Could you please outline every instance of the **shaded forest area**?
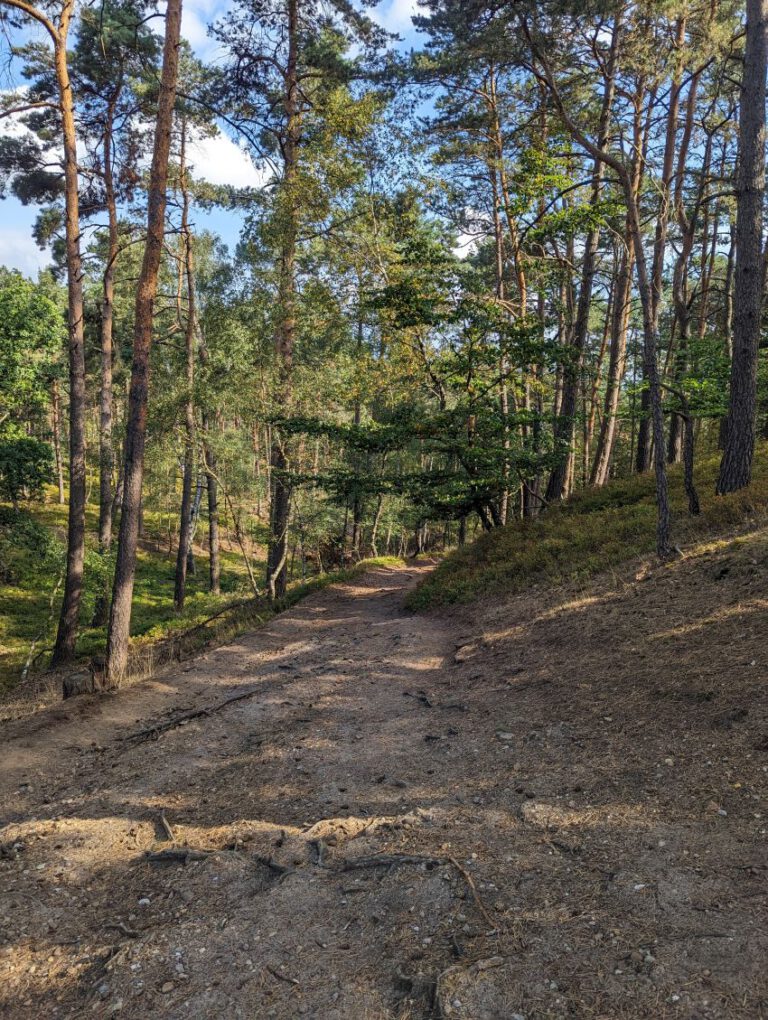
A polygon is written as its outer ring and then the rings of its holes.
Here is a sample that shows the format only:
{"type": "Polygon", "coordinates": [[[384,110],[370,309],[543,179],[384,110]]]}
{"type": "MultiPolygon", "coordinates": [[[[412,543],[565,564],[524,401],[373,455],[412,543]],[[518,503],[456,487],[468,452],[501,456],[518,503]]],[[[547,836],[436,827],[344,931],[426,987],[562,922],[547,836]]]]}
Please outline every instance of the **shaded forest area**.
{"type": "MultiPolygon", "coordinates": [[[[662,561],[672,558],[704,505],[750,486],[756,441],[768,434],[768,403],[762,333],[767,3],[490,3],[425,0],[414,15],[416,45],[408,50],[383,28],[375,7],[338,0],[233,0],[207,26],[217,57],[203,61],[183,38],[181,0],[159,11],[144,1],[1,0],[10,86],[0,95],[0,169],[3,193],[38,209],[33,237],[51,252],[51,266],[34,281],[9,268],[0,269],[0,565],[4,587],[3,683],[91,654],[102,686],[117,687],[128,671],[132,635],[166,636],[248,598],[280,608],[295,583],[370,558],[441,552],[514,523],[555,519],[562,501],[652,472],[655,548],[662,561]],[[206,181],[200,145],[223,134],[247,155],[260,184],[243,188],[206,181]],[[224,213],[241,218],[240,242],[230,251],[209,225],[224,213]],[[668,471],[686,494],[670,506],[668,471]]],[[[602,559],[595,536],[594,570],[648,547],[648,515],[602,559]]]]}

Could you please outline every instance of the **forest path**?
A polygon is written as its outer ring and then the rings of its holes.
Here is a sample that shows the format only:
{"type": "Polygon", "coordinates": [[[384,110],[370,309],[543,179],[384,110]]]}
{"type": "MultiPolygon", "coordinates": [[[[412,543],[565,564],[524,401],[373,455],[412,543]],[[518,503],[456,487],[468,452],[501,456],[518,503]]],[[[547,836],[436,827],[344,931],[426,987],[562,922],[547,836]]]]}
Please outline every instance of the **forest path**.
{"type": "Polygon", "coordinates": [[[328,889],[307,871],[275,884],[280,868],[302,868],[346,841],[381,831],[404,832],[420,822],[436,778],[433,728],[447,730],[455,712],[449,704],[434,711],[427,695],[449,683],[438,671],[456,649],[449,624],[436,618],[416,618],[402,610],[402,596],[431,566],[403,569],[378,569],[355,581],[318,592],[262,628],[199,657],[191,665],[110,696],[78,699],[7,728],[0,798],[7,825],[0,838],[14,866],[4,903],[14,933],[0,999],[3,1016],[28,1016],[69,1016],[91,1006],[98,1015],[148,1016],[150,998],[160,990],[162,996],[154,1011],[166,1016],[293,1016],[295,987],[264,967],[302,972],[302,982],[337,970],[332,983],[321,980],[310,1015],[360,1018],[370,997],[371,1016],[382,1015],[392,988],[367,990],[357,953],[335,947],[353,938],[340,913],[338,882],[328,889]],[[161,815],[172,825],[176,843],[201,848],[238,846],[203,864],[148,865],[144,852],[168,846],[161,815]],[[132,734],[201,708],[211,712],[150,740],[132,741],[132,734]],[[105,960],[114,951],[134,953],[141,946],[142,960],[113,993],[115,965],[105,960]],[[204,922],[195,920],[194,904],[210,898],[204,922]],[[253,695],[214,712],[225,699],[251,691],[253,695]],[[234,952],[233,930],[243,928],[234,952]]]}
{"type": "Polygon", "coordinates": [[[130,1020],[297,1020],[564,1020],[571,1016],[626,1020],[750,1020],[768,1016],[768,915],[766,817],[768,791],[768,701],[765,696],[768,565],[768,530],[702,548],[662,568],[650,562],[579,585],[544,587],[456,612],[410,616],[402,608],[403,594],[430,567],[374,571],[359,580],[320,591],[262,628],[169,674],[106,697],[78,699],[4,728],[0,804],[0,1014],[9,1020],[120,1017],[130,1020]],[[206,706],[210,712],[147,740],[125,738],[206,706]],[[199,850],[198,859],[149,860],[148,852],[199,850]],[[228,697],[253,695],[212,712],[228,697]]]}

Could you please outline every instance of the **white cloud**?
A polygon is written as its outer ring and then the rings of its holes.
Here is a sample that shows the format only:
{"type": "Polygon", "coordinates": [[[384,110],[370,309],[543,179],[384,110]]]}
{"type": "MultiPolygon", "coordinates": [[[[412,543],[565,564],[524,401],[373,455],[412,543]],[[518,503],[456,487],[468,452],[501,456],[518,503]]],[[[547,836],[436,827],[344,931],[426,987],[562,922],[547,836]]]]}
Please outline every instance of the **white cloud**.
{"type": "Polygon", "coordinates": [[[208,37],[207,32],[207,23],[198,14],[198,13],[189,7],[183,7],[182,12],[182,35],[190,44],[195,52],[207,49],[211,41],[208,37]]]}
{"type": "Polygon", "coordinates": [[[407,33],[413,30],[411,17],[419,12],[419,5],[418,0],[386,0],[381,6],[374,9],[372,17],[388,31],[394,33],[407,33]]]}
{"type": "Polygon", "coordinates": [[[226,11],[228,3],[221,0],[188,0],[183,4],[182,15],[182,35],[190,44],[198,57],[209,62],[220,55],[221,51],[220,43],[208,35],[208,27],[221,15],[226,11]]]}
{"type": "Polygon", "coordinates": [[[38,271],[50,265],[50,251],[39,249],[32,237],[30,228],[4,227],[0,233],[2,244],[2,264],[10,268],[19,270],[26,275],[33,278],[37,276],[38,271]]]}
{"type": "Polygon", "coordinates": [[[225,134],[220,133],[214,136],[197,139],[190,145],[189,160],[195,176],[216,185],[230,185],[237,188],[248,187],[256,188],[263,187],[270,175],[268,170],[256,165],[248,152],[225,134]]]}

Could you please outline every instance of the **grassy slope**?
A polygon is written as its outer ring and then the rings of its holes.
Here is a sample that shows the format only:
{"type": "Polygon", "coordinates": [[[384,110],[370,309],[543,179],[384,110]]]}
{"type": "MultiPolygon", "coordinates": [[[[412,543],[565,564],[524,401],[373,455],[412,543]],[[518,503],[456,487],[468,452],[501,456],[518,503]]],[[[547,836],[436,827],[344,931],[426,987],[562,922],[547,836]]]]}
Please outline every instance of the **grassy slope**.
{"type": "MultiPolygon", "coordinates": [[[[456,550],[409,596],[408,606],[415,610],[471,600],[484,595],[516,593],[533,584],[586,577],[630,559],[654,551],[656,513],[653,475],[643,475],[613,482],[602,490],[588,490],[534,520],[516,521],[506,527],[483,535],[475,542],[456,550]]],[[[768,444],[762,444],[756,452],[753,482],[750,488],[726,497],[715,497],[714,490],[720,455],[709,456],[697,466],[696,479],[703,513],[695,519],[687,515],[680,467],[670,469],[670,487],[673,516],[673,542],[680,544],[705,536],[734,530],[749,522],[749,518],[768,509],[768,444]]]]}

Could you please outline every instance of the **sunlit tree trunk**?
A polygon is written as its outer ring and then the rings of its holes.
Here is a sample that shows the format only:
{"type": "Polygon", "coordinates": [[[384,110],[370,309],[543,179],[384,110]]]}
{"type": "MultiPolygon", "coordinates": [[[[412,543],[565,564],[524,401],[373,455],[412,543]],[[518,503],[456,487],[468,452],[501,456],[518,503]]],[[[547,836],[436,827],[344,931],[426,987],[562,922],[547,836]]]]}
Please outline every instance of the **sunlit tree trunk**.
{"type": "Polygon", "coordinates": [[[133,360],[129,394],[124,461],[122,510],[107,645],[107,673],[111,684],[117,684],[127,668],[132,603],[142,495],[149,378],[149,362],[152,340],[153,313],[164,239],[167,181],[174,107],[177,87],[182,0],[167,0],[164,50],[148,196],[148,224],[142,267],[137,286],[133,360]]]}
{"type": "MultiPolygon", "coordinates": [[[[284,174],[283,187],[285,219],[281,246],[279,294],[280,320],[276,344],[278,381],[276,396],[278,405],[284,414],[290,404],[292,389],[292,369],[296,330],[296,289],[295,266],[298,235],[298,167],[300,127],[298,67],[298,0],[288,0],[288,55],[285,77],[284,105],[286,121],[286,131],[283,147],[284,174]]],[[[286,445],[287,439],[273,428],[270,456],[271,493],[270,516],[270,537],[266,578],[269,595],[273,599],[284,597],[287,585],[287,538],[290,514],[291,486],[288,477],[289,460],[286,445]]]]}
{"type": "Polygon", "coordinates": [[[185,328],[186,388],[184,424],[185,430],[184,460],[179,535],[175,576],[174,603],[177,612],[184,608],[187,573],[190,559],[193,521],[192,506],[192,496],[195,455],[195,418],[194,395],[197,327],[193,240],[189,224],[189,191],[186,178],[186,123],[183,118],[181,125],[180,187],[182,198],[181,236],[184,274],[186,279],[187,302],[185,328]]]}
{"type": "Polygon", "coordinates": [[[66,573],[62,605],[52,663],[57,665],[74,659],[82,593],[85,547],[86,452],[85,443],[85,375],[84,318],[80,240],[77,145],[73,98],[67,59],[67,37],[74,4],[67,1],[62,11],[59,30],[54,46],[55,67],[60,103],[64,158],[65,198],[65,239],[68,286],[70,418],[69,427],[69,504],[66,573]]]}

